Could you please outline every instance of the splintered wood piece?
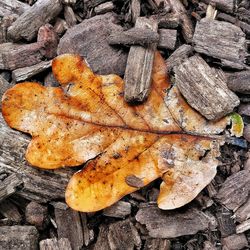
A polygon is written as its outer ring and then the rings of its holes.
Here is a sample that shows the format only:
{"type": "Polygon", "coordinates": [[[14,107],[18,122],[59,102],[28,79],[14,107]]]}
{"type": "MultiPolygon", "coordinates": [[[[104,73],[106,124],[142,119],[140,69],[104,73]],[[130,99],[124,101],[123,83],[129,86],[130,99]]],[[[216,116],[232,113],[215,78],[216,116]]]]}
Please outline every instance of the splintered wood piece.
{"type": "Polygon", "coordinates": [[[80,249],[83,245],[83,233],[81,223],[80,215],[77,211],[73,211],[73,210],[69,208],[65,210],[59,208],[55,208],[55,215],[57,227],[58,238],[68,238],[70,242],[73,249],[80,249]]]}
{"type": "Polygon", "coordinates": [[[159,33],[160,37],[158,44],[158,48],[163,49],[168,49],[173,50],[175,47],[176,42],[177,38],[177,30],[167,29],[159,29],[159,33]]]}
{"type": "Polygon", "coordinates": [[[245,221],[240,224],[236,226],[236,233],[239,234],[244,232],[250,229],[250,220],[247,220],[245,221]]]}
{"type": "Polygon", "coordinates": [[[0,243],[1,249],[15,249],[22,250],[33,249],[37,249],[38,241],[39,234],[34,226],[3,226],[1,227],[0,228],[0,243]]]}
{"type": "Polygon", "coordinates": [[[248,246],[248,242],[246,237],[245,234],[234,234],[222,239],[221,238],[221,242],[223,247],[223,249],[228,250],[234,250],[243,249],[243,248],[248,246]]]}
{"type": "Polygon", "coordinates": [[[72,250],[69,240],[66,238],[60,238],[59,240],[55,238],[51,238],[53,239],[46,239],[39,242],[39,249],[42,250],[72,250]]]}
{"type": "Polygon", "coordinates": [[[170,240],[166,239],[161,239],[147,238],[144,246],[143,250],[170,250],[171,248],[171,244],[170,240]]]}
{"type": "MultiPolygon", "coordinates": [[[[2,96],[7,89],[8,89],[14,85],[13,83],[10,83],[7,81],[0,75],[0,98],[2,98],[2,96]]],[[[1,106],[0,109],[1,111],[1,106]]]]}
{"type": "Polygon", "coordinates": [[[6,124],[0,114],[0,140],[1,144],[0,151],[0,169],[5,172],[10,174],[13,173],[17,175],[23,182],[23,188],[17,192],[18,195],[24,197],[29,200],[35,200],[39,202],[47,202],[51,200],[60,199],[64,199],[64,194],[65,188],[69,179],[73,172],[70,170],[59,170],[52,172],[54,173],[39,170],[28,166],[24,159],[26,149],[29,143],[29,138],[25,135],[16,131],[10,129],[6,124]]]}
{"type": "Polygon", "coordinates": [[[238,27],[234,25],[227,22],[220,21],[203,18],[200,22],[197,23],[193,39],[195,51],[202,53],[220,60],[222,65],[238,69],[243,69],[246,67],[244,63],[246,55],[246,41],[244,32],[238,27]]]}
{"type": "Polygon", "coordinates": [[[95,73],[102,74],[114,74],[123,75],[125,70],[127,58],[127,54],[120,48],[114,46],[110,46],[107,39],[112,32],[117,31],[121,31],[122,27],[114,22],[117,20],[115,13],[110,12],[103,15],[98,15],[94,17],[87,19],[83,20],[81,23],[70,28],[60,40],[58,47],[58,54],[72,53],[82,55],[95,73]]]}
{"type": "Polygon", "coordinates": [[[12,72],[12,77],[15,82],[23,81],[24,80],[28,79],[37,74],[42,72],[51,67],[51,61],[44,61],[46,62],[41,62],[37,64],[27,67],[17,69],[13,71],[12,72]]]}
{"type": "Polygon", "coordinates": [[[140,16],[140,12],[141,8],[140,0],[132,0],[131,3],[131,8],[132,22],[135,23],[136,23],[137,18],[140,16]]]}
{"type": "Polygon", "coordinates": [[[64,9],[64,14],[65,20],[68,26],[68,27],[72,27],[72,26],[76,25],[77,21],[73,10],[71,6],[65,6],[64,9]]]}
{"type": "Polygon", "coordinates": [[[83,234],[84,245],[87,246],[88,246],[93,239],[94,238],[94,234],[93,230],[91,230],[88,228],[87,221],[88,223],[86,213],[80,213],[81,221],[82,228],[83,234]]]}
{"type": "Polygon", "coordinates": [[[160,28],[171,29],[175,29],[179,26],[181,22],[180,17],[175,15],[176,14],[170,13],[167,14],[163,16],[158,16],[160,15],[154,16],[152,16],[158,20],[158,27],[160,28]]]}
{"type": "Polygon", "coordinates": [[[110,224],[108,234],[108,240],[110,248],[111,249],[128,249],[126,250],[140,249],[141,245],[141,240],[138,231],[129,219],[128,219],[124,221],[115,222],[117,223],[110,224]]]}
{"type": "Polygon", "coordinates": [[[235,213],[235,217],[238,222],[242,222],[250,218],[250,199],[248,199],[248,201],[238,209],[237,209],[235,213]]]}
{"type": "Polygon", "coordinates": [[[180,24],[182,29],[182,34],[187,43],[191,43],[194,31],[193,25],[191,20],[187,14],[187,12],[185,8],[180,0],[170,0],[168,1],[172,8],[172,10],[176,16],[177,16],[180,18],[181,22],[180,24]]]}
{"type": "Polygon", "coordinates": [[[105,250],[110,249],[109,243],[108,240],[108,226],[104,224],[101,224],[100,228],[99,229],[99,233],[97,239],[97,241],[94,246],[94,250],[105,250]]]}
{"type": "Polygon", "coordinates": [[[237,5],[235,0],[213,0],[213,4],[215,4],[216,8],[223,11],[227,12],[232,13],[236,11],[237,5]]]}
{"type": "Polygon", "coordinates": [[[197,56],[192,56],[178,67],[175,72],[176,85],[191,106],[198,111],[209,120],[216,120],[223,117],[227,114],[233,111],[233,110],[240,102],[237,96],[232,92],[228,89],[226,84],[221,77],[215,75],[213,70],[209,66],[201,57],[197,56]]]}
{"type": "MultiPolygon", "coordinates": [[[[158,43],[154,43],[145,48],[141,46],[131,46],[128,57],[127,62],[124,79],[125,80],[124,93],[125,100],[130,103],[143,102],[148,97],[150,90],[151,79],[154,57],[155,52],[157,44],[158,43]]],[[[151,20],[144,17],[137,18],[135,26],[137,28],[147,28],[153,31],[157,31],[157,23],[155,20],[151,20]]]]}
{"type": "Polygon", "coordinates": [[[112,1],[110,1],[99,5],[94,8],[94,10],[97,15],[102,14],[104,14],[113,10],[115,7],[112,1]]]}
{"type": "Polygon", "coordinates": [[[35,38],[40,27],[45,24],[48,23],[59,14],[62,9],[62,5],[60,0],[38,0],[33,6],[26,11],[19,17],[17,19],[9,28],[8,31],[8,35],[15,41],[17,41],[23,39],[30,41],[34,38],[35,38]]]}
{"type": "Polygon", "coordinates": [[[0,212],[3,216],[7,218],[11,221],[16,223],[20,223],[22,219],[22,217],[18,210],[17,206],[12,202],[8,199],[5,199],[4,201],[0,203],[0,212]]]}
{"type": "Polygon", "coordinates": [[[232,215],[233,215],[231,211],[223,207],[222,207],[219,212],[216,213],[216,215],[218,223],[219,230],[221,234],[222,237],[226,237],[235,233],[236,233],[236,226],[232,217],[232,215]]]}
{"type": "MultiPolygon", "coordinates": [[[[236,19],[235,17],[234,17],[230,15],[224,13],[220,13],[217,15],[217,19],[220,20],[228,22],[233,24],[237,23],[237,27],[238,25],[243,31],[244,32],[248,35],[250,35],[250,24],[249,24],[250,22],[247,23],[239,20],[237,19],[241,17],[238,14],[236,19]]],[[[247,15],[250,16],[250,14],[247,15]]]]}
{"type": "Polygon", "coordinates": [[[7,30],[10,25],[16,20],[18,16],[15,14],[11,14],[13,15],[9,15],[2,18],[0,22],[0,44],[8,42],[10,40],[7,35],[7,30]]]}
{"type": "Polygon", "coordinates": [[[246,70],[248,71],[243,71],[239,72],[229,73],[227,76],[227,85],[232,91],[237,92],[244,94],[250,94],[250,70],[246,70]]]}
{"type": "Polygon", "coordinates": [[[14,69],[30,66],[41,62],[43,57],[39,50],[41,50],[43,46],[41,43],[37,43],[27,44],[22,45],[10,43],[3,43],[5,44],[0,44],[0,69],[11,70],[16,70],[14,69]]]}
{"type": "Polygon", "coordinates": [[[234,174],[227,178],[225,182],[222,185],[217,195],[216,194],[216,199],[222,204],[226,206],[229,210],[230,209],[234,211],[237,210],[240,206],[246,202],[249,194],[250,188],[250,174],[248,170],[243,170],[234,174]]]}
{"type": "Polygon", "coordinates": [[[16,192],[19,187],[23,184],[22,180],[15,174],[12,174],[6,178],[2,181],[0,181],[0,201],[4,200],[6,198],[16,192]]]}
{"type": "Polygon", "coordinates": [[[14,14],[20,15],[24,13],[26,11],[30,9],[30,7],[29,5],[17,0],[1,0],[0,3],[0,17],[8,16],[14,14]]]}
{"type": "Polygon", "coordinates": [[[131,204],[129,202],[119,201],[118,202],[109,207],[104,209],[103,212],[104,215],[106,216],[118,218],[124,218],[128,215],[131,214],[131,204]]]}
{"type": "Polygon", "coordinates": [[[184,211],[180,212],[176,211],[163,211],[158,208],[159,207],[147,205],[144,207],[140,208],[136,215],[136,219],[140,224],[145,224],[150,236],[154,238],[173,238],[185,235],[191,235],[195,234],[199,231],[205,230],[209,228],[215,219],[214,217],[207,215],[201,211],[195,208],[189,208],[184,211]]]}
{"type": "Polygon", "coordinates": [[[168,72],[175,71],[175,67],[176,68],[188,58],[193,52],[193,48],[191,45],[183,44],[183,45],[176,49],[166,61],[167,66],[167,70],[168,72]]]}
{"type": "Polygon", "coordinates": [[[157,32],[147,28],[139,28],[135,27],[126,31],[122,31],[112,32],[108,38],[108,40],[109,44],[113,45],[117,44],[128,45],[143,45],[141,46],[148,45],[158,42],[159,40],[159,35],[157,32]]]}

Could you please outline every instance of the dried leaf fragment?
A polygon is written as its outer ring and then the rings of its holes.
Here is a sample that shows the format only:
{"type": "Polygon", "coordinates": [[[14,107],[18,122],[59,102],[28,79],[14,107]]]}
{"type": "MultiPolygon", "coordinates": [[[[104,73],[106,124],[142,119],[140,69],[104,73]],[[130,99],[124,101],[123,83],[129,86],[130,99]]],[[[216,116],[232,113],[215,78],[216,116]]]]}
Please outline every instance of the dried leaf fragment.
{"type": "Polygon", "coordinates": [[[137,106],[130,106],[123,100],[123,80],[115,75],[95,75],[79,56],[70,54],[62,55],[53,60],[52,69],[56,78],[66,91],[61,88],[44,87],[36,83],[25,82],[17,85],[7,91],[3,96],[2,107],[3,116],[10,127],[32,134],[32,139],[26,153],[27,160],[36,167],[47,169],[53,169],[65,166],[76,166],[87,162],[82,170],[74,174],[69,183],[66,192],[66,200],[69,206],[76,210],[87,212],[96,211],[111,205],[121,198],[160,177],[163,179],[158,202],[159,207],[163,209],[171,209],[182,206],[193,199],[215,176],[218,162],[216,158],[219,154],[219,147],[224,139],[214,135],[223,131],[230,121],[227,117],[215,122],[208,122],[188,105],[175,87],[171,87],[165,73],[166,66],[160,54],[156,52],[153,72],[151,93],[145,103],[137,106]],[[136,186],[128,182],[128,176],[138,177],[136,186]]]}

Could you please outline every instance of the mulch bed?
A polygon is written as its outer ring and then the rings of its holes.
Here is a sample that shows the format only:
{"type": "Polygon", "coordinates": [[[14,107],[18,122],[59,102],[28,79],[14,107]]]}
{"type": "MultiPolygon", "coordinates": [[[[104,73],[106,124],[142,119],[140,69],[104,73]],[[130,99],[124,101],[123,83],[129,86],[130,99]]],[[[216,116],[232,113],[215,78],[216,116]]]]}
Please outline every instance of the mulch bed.
{"type": "MultiPolygon", "coordinates": [[[[0,249],[96,249],[148,249],[152,250],[183,249],[226,249],[230,250],[249,249],[250,245],[250,171],[249,145],[250,139],[250,71],[249,51],[250,25],[250,2],[246,0],[144,0],[112,0],[41,0],[35,1],[1,0],[0,5],[0,95],[16,83],[26,80],[40,82],[46,86],[59,86],[51,72],[51,60],[59,54],[68,53],[77,53],[86,58],[92,69],[99,74],[115,73],[121,76],[127,75],[127,84],[125,91],[126,100],[140,102],[144,100],[147,94],[138,97],[130,85],[129,77],[131,70],[135,76],[141,72],[133,72],[135,62],[127,55],[135,44],[160,50],[167,63],[170,76],[173,82],[178,65],[191,56],[199,54],[216,73],[223,73],[228,86],[240,98],[240,105],[234,110],[242,115],[245,125],[244,136],[240,138],[231,138],[221,149],[220,163],[216,177],[192,202],[181,208],[173,211],[161,211],[156,204],[160,182],[156,181],[138,191],[127,196],[112,206],[96,213],[82,213],[71,210],[64,202],[64,191],[70,176],[80,167],[51,171],[42,171],[28,166],[24,156],[30,138],[26,135],[10,129],[0,116],[0,249]],[[149,23],[139,17],[151,17],[154,21],[149,23]],[[145,25],[151,27],[150,31],[143,29],[145,25]]],[[[145,52],[149,59],[141,64],[147,79],[144,88],[149,84],[151,75],[147,69],[151,67],[153,55],[150,51],[145,52]]],[[[134,57],[140,57],[142,52],[134,51],[134,57]]]]}

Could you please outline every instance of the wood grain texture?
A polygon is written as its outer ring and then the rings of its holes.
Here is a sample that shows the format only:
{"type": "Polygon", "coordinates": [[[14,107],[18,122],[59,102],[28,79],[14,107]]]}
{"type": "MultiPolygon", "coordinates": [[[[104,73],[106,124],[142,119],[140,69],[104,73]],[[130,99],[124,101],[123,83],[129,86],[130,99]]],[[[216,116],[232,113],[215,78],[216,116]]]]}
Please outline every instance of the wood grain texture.
{"type": "Polygon", "coordinates": [[[37,74],[42,72],[51,67],[51,61],[44,61],[46,62],[41,62],[37,64],[27,67],[17,69],[13,71],[12,72],[12,77],[15,82],[17,82],[22,81],[28,79],[33,76],[37,74]]]}
{"type": "Polygon", "coordinates": [[[66,238],[55,239],[57,238],[52,238],[50,239],[46,239],[39,242],[39,249],[42,250],[72,250],[72,248],[68,239],[66,238]]]}
{"type": "Polygon", "coordinates": [[[139,28],[135,27],[125,31],[119,31],[111,33],[108,39],[109,44],[113,45],[117,44],[128,45],[137,45],[146,46],[152,44],[150,43],[155,43],[159,41],[159,35],[157,32],[147,28],[139,28]]]}
{"type": "Polygon", "coordinates": [[[0,17],[2,17],[14,14],[20,15],[24,13],[26,11],[30,9],[30,7],[29,5],[17,0],[1,0],[0,3],[0,17]]]}
{"type": "Polygon", "coordinates": [[[204,18],[196,25],[195,31],[193,39],[195,51],[202,53],[215,58],[219,59],[222,65],[238,69],[243,69],[247,66],[244,65],[246,54],[246,42],[245,35],[242,30],[238,27],[232,24],[226,22],[208,19],[204,18]]]}
{"type": "MultiPolygon", "coordinates": [[[[154,58],[154,54],[156,49],[157,43],[153,43],[147,47],[137,46],[132,46],[130,49],[127,62],[124,79],[125,80],[124,93],[124,97],[126,101],[131,103],[138,102],[143,102],[148,96],[150,91],[151,77],[153,65],[154,58]]],[[[147,28],[153,31],[157,31],[158,24],[155,20],[150,20],[144,17],[137,18],[135,28],[147,28]]]]}
{"type": "Polygon", "coordinates": [[[38,0],[33,6],[22,14],[8,29],[8,34],[13,40],[17,41],[23,39],[30,41],[36,36],[39,28],[45,24],[50,22],[53,18],[57,16],[62,9],[62,5],[60,1],[61,0],[38,0]]]}
{"type": "Polygon", "coordinates": [[[1,249],[14,250],[22,250],[33,249],[37,249],[38,241],[38,233],[35,227],[31,226],[4,226],[0,227],[0,243],[1,249]]]}
{"type": "Polygon", "coordinates": [[[175,69],[189,57],[193,52],[193,48],[191,45],[183,44],[183,45],[176,49],[166,61],[167,66],[167,70],[168,72],[175,71],[175,69]]]}
{"type": "Polygon", "coordinates": [[[85,58],[85,59],[91,67],[93,71],[99,74],[114,74],[123,75],[126,66],[127,54],[120,48],[113,47],[108,44],[108,38],[111,33],[115,31],[122,31],[122,27],[114,23],[116,16],[112,13],[108,13],[104,15],[99,15],[89,19],[86,19],[81,23],[69,29],[61,39],[58,48],[58,54],[71,53],[78,54],[85,58]]]}
{"type": "Polygon", "coordinates": [[[215,75],[213,70],[209,66],[201,57],[197,56],[193,56],[187,60],[178,67],[175,72],[176,85],[191,106],[198,111],[209,120],[217,120],[221,118],[232,111],[240,102],[237,96],[232,92],[228,88],[225,81],[218,75],[215,75]]]}

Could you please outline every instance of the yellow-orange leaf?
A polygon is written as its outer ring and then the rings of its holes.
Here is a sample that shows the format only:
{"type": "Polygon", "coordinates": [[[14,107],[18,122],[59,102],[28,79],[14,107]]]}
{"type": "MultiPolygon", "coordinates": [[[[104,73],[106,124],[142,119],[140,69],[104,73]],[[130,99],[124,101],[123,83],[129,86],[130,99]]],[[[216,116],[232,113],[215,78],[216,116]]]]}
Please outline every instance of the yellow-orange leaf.
{"type": "Polygon", "coordinates": [[[222,132],[229,121],[229,117],[216,122],[207,121],[187,104],[176,87],[171,87],[166,75],[166,66],[160,54],[156,52],[152,81],[152,89],[148,99],[145,103],[137,106],[130,106],[123,100],[123,80],[116,75],[96,76],[79,56],[70,54],[62,55],[53,60],[52,68],[55,76],[63,88],[44,87],[37,83],[26,82],[18,84],[4,94],[2,104],[2,112],[7,123],[11,127],[33,135],[26,153],[27,160],[34,166],[46,169],[53,169],[65,166],[75,166],[86,163],[82,170],[74,174],[69,183],[66,192],[66,200],[69,206],[77,210],[87,212],[96,211],[111,205],[125,195],[130,193],[160,177],[163,179],[158,202],[160,209],[170,209],[182,206],[193,199],[215,176],[218,162],[215,157],[219,155],[219,147],[223,140],[215,136],[211,136],[222,132]],[[130,184],[129,177],[134,183],[130,184]]]}

